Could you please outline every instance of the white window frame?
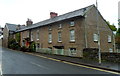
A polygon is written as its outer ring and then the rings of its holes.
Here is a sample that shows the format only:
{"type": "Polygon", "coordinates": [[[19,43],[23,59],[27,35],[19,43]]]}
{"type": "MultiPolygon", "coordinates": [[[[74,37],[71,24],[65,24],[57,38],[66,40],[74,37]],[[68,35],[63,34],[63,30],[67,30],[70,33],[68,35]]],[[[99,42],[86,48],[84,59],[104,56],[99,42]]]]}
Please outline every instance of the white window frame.
{"type": "Polygon", "coordinates": [[[75,24],[74,20],[73,22],[72,20],[70,23],[70,26],[74,26],[75,24]]]}
{"type": "Polygon", "coordinates": [[[62,28],[62,24],[59,24],[58,27],[61,28],[62,28]]]}
{"type": "Polygon", "coordinates": [[[31,41],[33,41],[33,33],[31,33],[31,41]]]}
{"type": "Polygon", "coordinates": [[[40,37],[39,33],[39,30],[37,30],[36,37],[37,40],[39,40],[39,35],[40,37]]]}
{"type": "Polygon", "coordinates": [[[75,30],[70,30],[70,42],[75,42],[75,30]]]}
{"type": "Polygon", "coordinates": [[[40,48],[40,44],[38,43],[36,43],[36,49],[39,49],[40,48]]]}
{"type": "Polygon", "coordinates": [[[29,37],[29,32],[27,32],[27,37],[29,37]]]}
{"type": "Polygon", "coordinates": [[[62,33],[60,32],[58,32],[58,42],[62,42],[62,33]]]}
{"type": "Polygon", "coordinates": [[[14,34],[14,40],[16,38],[14,34]]]}
{"type": "Polygon", "coordinates": [[[52,30],[52,29],[50,24],[48,27],[49,32],[50,31],[52,30]]]}
{"type": "Polygon", "coordinates": [[[98,40],[98,34],[93,34],[93,39],[96,43],[98,40]]]}
{"type": "Polygon", "coordinates": [[[50,32],[48,35],[48,42],[51,43],[52,43],[52,34],[50,32]]]}
{"type": "Polygon", "coordinates": [[[109,43],[112,42],[112,39],[110,35],[108,35],[108,41],[109,43]]]}
{"type": "MultiPolygon", "coordinates": [[[[70,54],[75,55],[73,54],[77,54],[77,50],[71,50],[71,48],[69,48],[70,54]]],[[[76,49],[76,48],[75,47],[75,49],[76,49]]]]}
{"type": "Polygon", "coordinates": [[[24,33],[25,32],[22,33],[23,39],[25,38],[24,33]]]}
{"type": "Polygon", "coordinates": [[[109,48],[109,52],[112,53],[113,51],[113,49],[111,48],[109,48]]]}

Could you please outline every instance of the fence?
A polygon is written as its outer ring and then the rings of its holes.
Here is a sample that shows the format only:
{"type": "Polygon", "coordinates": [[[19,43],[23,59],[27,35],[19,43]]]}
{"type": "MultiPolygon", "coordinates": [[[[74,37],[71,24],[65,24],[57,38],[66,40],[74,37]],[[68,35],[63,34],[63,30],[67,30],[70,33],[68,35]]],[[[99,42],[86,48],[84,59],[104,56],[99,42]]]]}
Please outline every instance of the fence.
{"type": "Polygon", "coordinates": [[[36,49],[36,52],[44,53],[49,54],[54,54],[59,55],[70,56],[77,57],[81,57],[81,51],[75,50],[68,50],[60,49],[56,49],[52,50],[48,48],[38,48],[40,49],[36,49]],[[77,54],[78,53],[80,54],[77,54]]]}

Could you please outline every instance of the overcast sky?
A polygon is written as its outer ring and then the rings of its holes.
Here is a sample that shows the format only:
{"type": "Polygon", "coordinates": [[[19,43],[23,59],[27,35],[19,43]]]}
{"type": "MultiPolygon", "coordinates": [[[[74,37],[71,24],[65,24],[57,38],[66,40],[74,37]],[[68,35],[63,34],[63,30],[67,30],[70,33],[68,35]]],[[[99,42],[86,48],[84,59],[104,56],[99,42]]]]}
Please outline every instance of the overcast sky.
{"type": "MultiPolygon", "coordinates": [[[[0,24],[3,28],[5,24],[6,23],[19,24],[23,25],[21,24],[26,24],[27,17],[28,18],[33,19],[31,20],[35,23],[51,18],[50,17],[49,13],[52,12],[57,12],[59,16],[60,15],[61,15],[65,13],[79,9],[93,4],[96,4],[96,0],[0,0],[0,24]]],[[[120,0],[98,0],[98,8],[100,12],[104,18],[104,20],[105,18],[108,22],[109,20],[112,25],[114,23],[118,28],[118,1],[120,0]]]]}
{"type": "Polygon", "coordinates": [[[118,17],[120,20],[120,0],[118,3],[118,17]]]}

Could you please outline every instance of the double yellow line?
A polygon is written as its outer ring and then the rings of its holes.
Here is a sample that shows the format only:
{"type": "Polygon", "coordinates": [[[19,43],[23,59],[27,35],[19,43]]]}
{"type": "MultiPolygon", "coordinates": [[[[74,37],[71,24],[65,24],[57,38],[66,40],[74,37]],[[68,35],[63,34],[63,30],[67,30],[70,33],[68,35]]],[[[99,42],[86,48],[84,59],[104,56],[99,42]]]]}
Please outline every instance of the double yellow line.
{"type": "MultiPolygon", "coordinates": [[[[62,61],[62,62],[68,64],[81,67],[92,69],[100,71],[106,72],[114,74],[116,74],[120,75],[120,73],[111,71],[106,70],[98,68],[96,68],[88,66],[77,64],[65,61],[62,61]]],[[[52,60],[55,61],[61,62],[61,61],[61,60],[56,59],[44,56],[40,55],[32,54],[34,53],[28,53],[27,51],[27,54],[33,55],[39,57],[52,60]]]]}

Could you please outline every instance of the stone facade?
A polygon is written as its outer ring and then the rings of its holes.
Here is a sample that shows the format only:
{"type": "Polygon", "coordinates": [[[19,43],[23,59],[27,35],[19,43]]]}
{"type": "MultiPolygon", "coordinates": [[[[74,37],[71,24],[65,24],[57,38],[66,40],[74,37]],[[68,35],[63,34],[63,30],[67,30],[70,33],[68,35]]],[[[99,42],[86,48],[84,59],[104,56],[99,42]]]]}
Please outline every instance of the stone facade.
{"type": "Polygon", "coordinates": [[[113,47],[113,42],[114,44],[113,38],[113,34],[111,30],[107,24],[106,22],[98,11],[98,15],[97,15],[95,6],[87,12],[85,17],[79,16],[80,17],[75,17],[52,23],[53,24],[48,24],[44,26],[40,26],[33,29],[30,29],[19,32],[21,33],[21,46],[23,46],[25,45],[25,41],[23,41],[27,38],[29,39],[29,43],[30,42],[34,41],[36,43],[36,47],[39,48],[49,48],[53,50],[56,49],[61,49],[68,50],[72,49],[77,50],[75,56],[80,57],[82,57],[82,52],[84,48],[98,48],[98,41],[94,41],[94,34],[97,34],[98,32],[97,26],[98,24],[100,35],[100,44],[101,52],[113,52],[115,51],[113,47]],[[74,30],[75,32],[75,41],[70,41],[70,30],[74,30]],[[58,39],[58,35],[59,31],[61,34],[61,40],[59,43],[58,39]],[[53,35],[52,36],[52,42],[49,43],[49,34],[53,35]],[[74,22],[74,26],[70,26],[70,22],[74,22]],[[111,38],[110,43],[108,40],[108,36],[111,38]]]}
{"type": "Polygon", "coordinates": [[[3,31],[3,47],[8,47],[9,38],[10,39],[15,39],[15,34],[14,34],[16,30],[20,30],[22,28],[26,26],[13,24],[7,23],[6,23],[4,28],[3,31]]]}
{"type": "Polygon", "coordinates": [[[5,25],[3,32],[3,44],[2,42],[3,47],[8,47],[8,43],[9,31],[5,25]]]}
{"type": "Polygon", "coordinates": [[[70,56],[68,51],[72,52],[72,56],[73,55],[76,57],[82,57],[83,55],[83,49],[86,48],[98,48],[98,36],[101,36],[100,37],[100,44],[101,52],[116,52],[113,46],[114,45],[113,34],[111,30],[102,16],[99,12],[94,5],[90,7],[92,8],[85,9],[85,8],[79,11],[79,10],[74,13],[74,12],[69,13],[69,15],[68,14],[59,16],[55,15],[56,16],[52,17],[49,19],[39,23],[33,24],[31,23],[33,23],[29,18],[28,20],[25,28],[17,29],[15,26],[15,29],[10,28],[15,31],[14,32],[14,33],[11,34],[9,30],[5,25],[5,27],[3,31],[3,46],[6,47],[8,46],[8,38],[11,37],[15,38],[15,32],[17,33],[20,33],[20,46],[26,46],[28,49],[32,42],[35,42],[36,50],[39,48],[48,48],[52,50],[53,53],[56,49],[61,51],[64,50],[65,55],[69,55],[70,56]],[[77,13],[81,13],[87,9],[87,13],[86,11],[84,15],[80,15],[77,13]],[[61,18],[64,20],[57,21],[55,20],[61,18]],[[79,16],[75,16],[76,13],[79,16]],[[98,29],[100,34],[98,35],[98,29]],[[73,17],[70,15],[74,15],[73,17]],[[66,17],[64,17],[62,16],[66,16],[66,17]],[[68,16],[71,18],[69,18],[67,16],[68,16]],[[50,21],[52,22],[50,23],[49,23],[50,21]],[[40,25],[43,24],[45,25],[40,25]],[[53,23],[52,21],[53,20],[53,23]]]}

